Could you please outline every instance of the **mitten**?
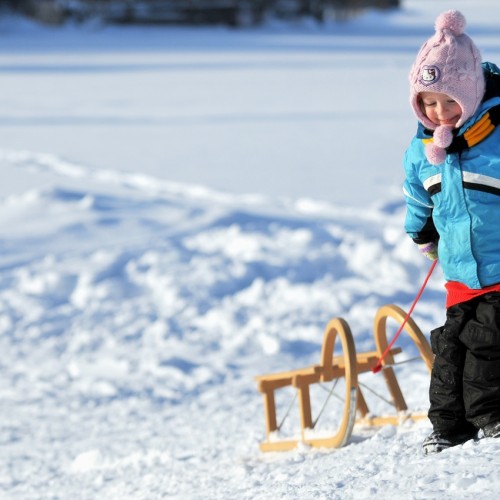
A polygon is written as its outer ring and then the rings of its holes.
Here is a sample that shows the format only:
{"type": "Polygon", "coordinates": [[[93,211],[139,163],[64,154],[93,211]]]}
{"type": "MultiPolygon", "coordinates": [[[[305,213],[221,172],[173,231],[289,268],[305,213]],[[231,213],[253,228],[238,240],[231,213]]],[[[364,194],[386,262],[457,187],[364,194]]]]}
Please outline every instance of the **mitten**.
{"type": "Polygon", "coordinates": [[[438,246],[436,242],[428,242],[430,243],[420,244],[417,245],[421,253],[426,256],[429,260],[433,261],[438,259],[438,246]]]}

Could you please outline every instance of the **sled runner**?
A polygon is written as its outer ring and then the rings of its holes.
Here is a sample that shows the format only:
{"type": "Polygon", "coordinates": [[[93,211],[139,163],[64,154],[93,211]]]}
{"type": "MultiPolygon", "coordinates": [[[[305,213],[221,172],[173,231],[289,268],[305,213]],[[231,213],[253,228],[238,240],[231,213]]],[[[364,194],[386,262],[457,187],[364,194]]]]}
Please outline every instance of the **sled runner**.
{"type": "MultiPolygon", "coordinates": [[[[343,318],[334,318],[328,323],[324,333],[320,363],[306,368],[256,377],[259,391],[263,394],[266,431],[266,441],[260,444],[261,451],[282,451],[289,450],[302,443],[315,447],[337,448],[346,445],[356,422],[374,426],[389,424],[396,425],[407,419],[415,420],[425,418],[427,414],[413,414],[408,412],[408,408],[393,368],[395,356],[401,352],[401,348],[392,348],[382,361],[384,382],[397,413],[386,416],[372,416],[358,380],[358,374],[367,372],[373,369],[388,346],[387,333],[387,319],[391,318],[402,325],[406,315],[402,309],[394,305],[386,305],[378,310],[374,323],[374,334],[376,350],[357,354],[351,330],[343,318]],[[334,384],[327,397],[334,396],[342,401],[343,408],[336,410],[337,416],[327,429],[317,433],[316,425],[325,406],[319,410],[317,418],[313,421],[311,407],[311,391],[327,382],[334,384]],[[298,400],[300,423],[300,435],[293,435],[289,438],[283,438],[279,435],[291,406],[279,424],[277,418],[277,390],[290,387],[298,400]],[[333,391],[339,382],[341,382],[343,397],[333,391]],[[340,353],[334,357],[338,347],[340,353]]],[[[410,317],[403,327],[417,346],[421,357],[430,372],[433,357],[430,345],[414,321],[410,317]]]]}

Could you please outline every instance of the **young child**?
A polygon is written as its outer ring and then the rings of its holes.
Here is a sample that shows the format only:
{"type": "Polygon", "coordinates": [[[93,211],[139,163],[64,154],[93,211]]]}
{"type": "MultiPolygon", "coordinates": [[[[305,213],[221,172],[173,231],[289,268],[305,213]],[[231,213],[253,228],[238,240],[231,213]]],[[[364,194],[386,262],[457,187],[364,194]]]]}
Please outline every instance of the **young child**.
{"type": "Polygon", "coordinates": [[[435,357],[431,376],[429,417],[434,430],[423,443],[424,454],[436,453],[476,437],[480,429],[486,437],[500,437],[500,70],[491,63],[482,63],[478,49],[468,35],[464,34],[465,18],[459,11],[448,11],[437,17],[436,32],[422,47],[410,72],[410,103],[419,121],[418,130],[405,155],[404,163],[406,175],[404,190],[407,207],[405,229],[423,253],[432,260],[439,259],[447,283],[446,320],[444,326],[431,331],[431,344],[435,357]]]}

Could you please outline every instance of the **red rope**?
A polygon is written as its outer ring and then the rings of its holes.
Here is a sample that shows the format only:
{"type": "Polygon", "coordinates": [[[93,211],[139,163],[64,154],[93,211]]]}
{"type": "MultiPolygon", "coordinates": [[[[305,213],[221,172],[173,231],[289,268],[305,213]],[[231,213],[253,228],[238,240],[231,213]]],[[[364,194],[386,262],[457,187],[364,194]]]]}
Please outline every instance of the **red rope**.
{"type": "Polygon", "coordinates": [[[394,336],[392,340],[381,356],[372,370],[373,373],[378,373],[382,368],[382,362],[392,348],[392,347],[399,336],[411,315],[425,288],[431,276],[433,271],[437,264],[438,260],[434,260],[422,285],[411,307],[406,315],[397,332],[394,336]]]}

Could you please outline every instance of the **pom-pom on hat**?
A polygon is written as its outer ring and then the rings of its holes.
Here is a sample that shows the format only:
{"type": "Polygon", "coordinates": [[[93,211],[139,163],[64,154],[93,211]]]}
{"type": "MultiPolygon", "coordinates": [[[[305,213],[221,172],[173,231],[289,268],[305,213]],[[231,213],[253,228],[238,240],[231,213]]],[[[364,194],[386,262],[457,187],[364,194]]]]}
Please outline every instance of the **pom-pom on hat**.
{"type": "Polygon", "coordinates": [[[434,92],[446,94],[455,100],[461,106],[462,114],[456,125],[457,129],[475,113],[482,99],[485,89],[485,82],[481,62],[481,56],[477,47],[468,35],[464,33],[466,20],[462,13],[456,10],[450,10],[439,15],[436,20],[435,27],[436,33],[421,48],[414,63],[409,76],[410,84],[410,103],[419,121],[432,130],[436,129],[437,125],[427,118],[422,110],[419,98],[419,92],[434,92]]]}

